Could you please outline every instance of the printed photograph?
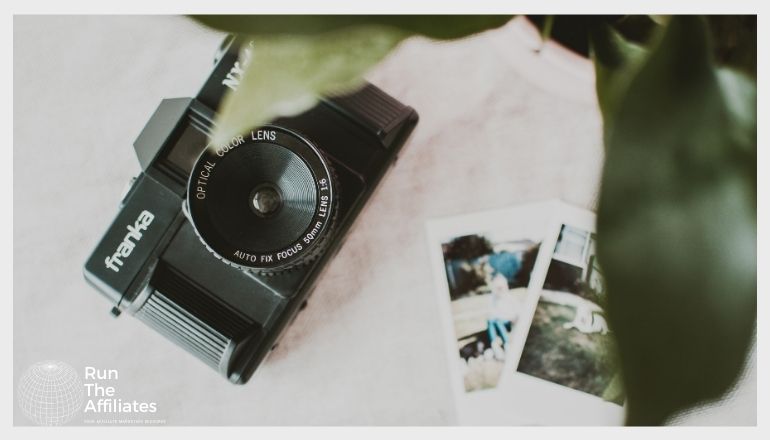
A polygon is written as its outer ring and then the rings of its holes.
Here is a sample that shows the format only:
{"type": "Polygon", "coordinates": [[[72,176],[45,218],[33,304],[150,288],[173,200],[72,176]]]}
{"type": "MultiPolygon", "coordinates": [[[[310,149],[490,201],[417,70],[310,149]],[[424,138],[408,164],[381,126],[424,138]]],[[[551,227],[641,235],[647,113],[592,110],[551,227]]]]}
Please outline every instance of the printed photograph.
{"type": "Polygon", "coordinates": [[[622,406],[624,399],[620,377],[616,370],[614,358],[614,342],[604,314],[605,291],[601,270],[597,262],[595,252],[595,234],[589,231],[563,224],[556,244],[518,366],[519,372],[599,397],[622,406]]]}
{"type": "Polygon", "coordinates": [[[516,236],[510,232],[498,231],[459,236],[441,244],[450,300],[460,366],[466,392],[487,389],[496,387],[503,369],[513,329],[517,324],[525,302],[531,272],[534,266],[540,243],[533,238],[516,236]]]}

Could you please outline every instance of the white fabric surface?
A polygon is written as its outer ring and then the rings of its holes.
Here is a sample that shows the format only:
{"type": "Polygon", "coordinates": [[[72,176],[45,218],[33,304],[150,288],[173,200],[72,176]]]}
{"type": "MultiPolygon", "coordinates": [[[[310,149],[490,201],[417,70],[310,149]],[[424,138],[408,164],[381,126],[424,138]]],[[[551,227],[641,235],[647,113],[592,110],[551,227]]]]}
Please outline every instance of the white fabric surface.
{"type": "MultiPolygon", "coordinates": [[[[234,386],[134,318],[109,316],[110,304],[83,281],[81,266],[117,211],[118,198],[128,179],[140,170],[131,145],[162,97],[192,96],[210,72],[211,58],[222,37],[182,17],[15,17],[14,32],[14,384],[30,364],[47,358],[65,361],[80,370],[87,366],[120,370],[119,393],[125,398],[157,401],[159,417],[171,425],[334,424],[452,424],[454,413],[424,234],[425,219],[556,197],[585,208],[593,206],[602,160],[600,116],[593,91],[593,72],[589,62],[551,46],[536,54],[539,43],[530,29],[516,23],[451,44],[410,39],[368,75],[371,81],[420,112],[420,122],[400,158],[359,218],[337,258],[332,262],[307,307],[287,332],[278,348],[246,386],[234,386]]],[[[30,423],[16,410],[14,424],[30,423]]]]}

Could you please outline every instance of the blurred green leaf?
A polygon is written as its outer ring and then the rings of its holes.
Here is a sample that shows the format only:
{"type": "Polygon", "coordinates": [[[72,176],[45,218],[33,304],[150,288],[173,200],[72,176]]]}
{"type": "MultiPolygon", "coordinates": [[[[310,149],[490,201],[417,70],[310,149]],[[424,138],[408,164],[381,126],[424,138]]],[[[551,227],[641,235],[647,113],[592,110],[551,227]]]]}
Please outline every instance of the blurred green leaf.
{"type": "Polygon", "coordinates": [[[362,75],[372,66],[383,58],[403,39],[414,34],[441,39],[458,38],[503,25],[510,20],[511,16],[434,16],[426,15],[406,16],[324,15],[320,16],[292,15],[237,16],[216,15],[192,17],[198,21],[215,29],[251,36],[251,55],[238,90],[225,98],[217,117],[217,126],[212,139],[215,144],[227,143],[232,137],[279,116],[290,116],[311,108],[320,96],[349,91],[362,83],[362,75]]]}
{"type": "Polygon", "coordinates": [[[646,57],[647,51],[641,46],[627,41],[622,35],[606,24],[602,23],[594,27],[590,35],[591,53],[595,66],[596,88],[599,104],[603,116],[605,137],[613,125],[613,119],[630,83],[646,57]]]}
{"type": "Polygon", "coordinates": [[[652,14],[647,16],[655,22],[660,25],[666,25],[669,21],[671,17],[672,16],[666,15],[658,15],[652,14]]]}
{"type": "Polygon", "coordinates": [[[362,83],[362,75],[396,46],[407,34],[399,30],[377,27],[359,27],[340,30],[316,36],[294,35],[265,36],[250,41],[250,51],[243,76],[237,91],[226,96],[217,116],[217,125],[211,141],[215,144],[226,144],[233,136],[243,133],[276,117],[298,114],[314,106],[320,95],[336,94],[351,90],[362,83]]]}
{"type": "Polygon", "coordinates": [[[757,65],[757,15],[709,15],[707,18],[712,36],[717,63],[737,69],[755,78],[757,65]]]}
{"type": "Polygon", "coordinates": [[[402,31],[408,34],[415,34],[437,39],[452,39],[464,37],[476,33],[501,26],[513,17],[508,15],[199,15],[192,18],[210,27],[228,32],[258,36],[283,35],[316,35],[348,28],[366,26],[376,26],[387,27],[402,31]]]}
{"type": "Polygon", "coordinates": [[[742,369],[756,323],[756,84],[746,76],[714,66],[705,19],[680,15],[671,19],[662,38],[625,89],[625,96],[604,103],[603,112],[613,111],[613,127],[604,141],[608,144],[598,214],[598,257],[605,271],[608,293],[608,317],[616,338],[627,399],[627,424],[659,424],[678,411],[718,397],[730,389],[742,369]]]}
{"type": "Polygon", "coordinates": [[[542,27],[540,29],[540,36],[543,43],[547,42],[550,39],[553,27],[554,19],[554,15],[546,15],[544,19],[542,27]]]}
{"type": "Polygon", "coordinates": [[[659,19],[655,19],[652,15],[626,15],[612,23],[612,27],[622,35],[627,40],[642,45],[648,45],[651,41],[652,37],[665,26],[665,22],[661,23],[659,19]]]}

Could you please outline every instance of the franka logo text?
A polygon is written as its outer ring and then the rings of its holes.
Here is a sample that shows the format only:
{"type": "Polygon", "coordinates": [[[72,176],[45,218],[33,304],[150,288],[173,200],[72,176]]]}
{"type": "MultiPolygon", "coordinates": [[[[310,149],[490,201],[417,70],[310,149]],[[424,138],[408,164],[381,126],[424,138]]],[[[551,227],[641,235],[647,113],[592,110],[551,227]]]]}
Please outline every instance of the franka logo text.
{"type": "Polygon", "coordinates": [[[127,225],[128,232],[113,254],[105,259],[105,266],[117,273],[124,264],[123,260],[131,255],[136,245],[142,237],[144,231],[146,231],[154,219],[154,214],[144,209],[139,215],[134,224],[127,225]]]}

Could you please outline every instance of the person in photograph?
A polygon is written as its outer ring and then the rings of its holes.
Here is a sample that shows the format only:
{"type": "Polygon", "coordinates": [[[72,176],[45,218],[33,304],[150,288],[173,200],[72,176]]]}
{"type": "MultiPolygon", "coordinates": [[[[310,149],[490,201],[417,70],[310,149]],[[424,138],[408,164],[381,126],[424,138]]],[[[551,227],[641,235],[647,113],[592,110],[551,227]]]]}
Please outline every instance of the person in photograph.
{"type": "Polygon", "coordinates": [[[499,360],[503,360],[505,356],[505,348],[507,347],[509,340],[508,332],[506,327],[511,325],[511,321],[509,318],[509,312],[506,306],[505,295],[508,291],[508,280],[502,274],[498,273],[489,280],[490,293],[490,299],[487,322],[487,330],[489,337],[489,342],[495,357],[499,360]]]}

